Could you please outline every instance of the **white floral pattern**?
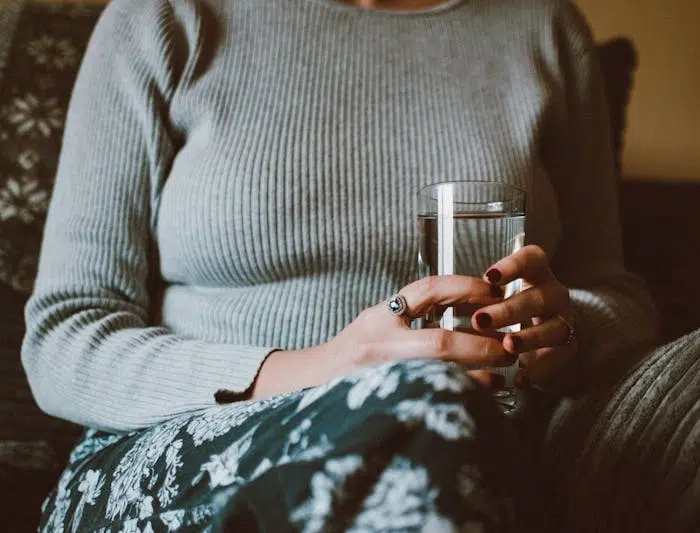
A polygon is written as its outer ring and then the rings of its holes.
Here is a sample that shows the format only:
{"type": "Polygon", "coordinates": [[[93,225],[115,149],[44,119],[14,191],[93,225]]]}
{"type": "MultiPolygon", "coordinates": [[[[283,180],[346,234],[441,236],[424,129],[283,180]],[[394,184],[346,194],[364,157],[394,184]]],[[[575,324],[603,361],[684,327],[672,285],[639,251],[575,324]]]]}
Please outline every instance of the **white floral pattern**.
{"type": "Polygon", "coordinates": [[[408,458],[398,457],[382,474],[376,483],[372,492],[365,502],[348,533],[371,533],[381,531],[386,533],[412,531],[421,531],[423,525],[426,521],[441,522],[442,518],[437,518],[436,500],[439,493],[438,489],[431,487],[429,475],[425,467],[414,465],[408,458]]]}
{"type": "Polygon", "coordinates": [[[0,102],[0,189],[4,194],[0,201],[0,284],[7,284],[20,294],[27,295],[31,292],[36,273],[46,211],[53,184],[60,150],[66,111],[82,55],[103,5],[80,5],[75,7],[62,3],[54,5],[28,2],[22,4],[16,27],[8,26],[8,35],[0,51],[3,89],[0,102]]]}
{"type": "Polygon", "coordinates": [[[77,533],[80,524],[85,506],[88,505],[92,506],[100,496],[105,481],[104,477],[99,471],[93,470],[88,470],[82,474],[78,487],[78,492],[82,494],[75,511],[72,521],[72,532],[77,533]]]}
{"type": "Polygon", "coordinates": [[[402,401],[395,407],[394,411],[398,420],[411,425],[418,423],[423,423],[426,429],[436,433],[446,440],[457,440],[472,437],[474,429],[474,422],[463,406],[459,404],[432,403],[429,397],[416,400],[407,399],[402,401]]]}
{"type": "MultiPolygon", "coordinates": [[[[209,487],[212,489],[223,486],[227,486],[244,483],[245,479],[239,474],[240,459],[246,454],[252,443],[253,435],[259,426],[255,426],[232,444],[220,454],[212,455],[208,461],[202,465],[201,471],[207,473],[209,477],[209,487]]],[[[200,478],[195,478],[193,485],[198,482],[200,478]]]]}
{"type": "Polygon", "coordinates": [[[342,382],[342,378],[337,378],[326,383],[303,391],[301,399],[295,411],[297,413],[307,408],[312,404],[323,397],[332,389],[342,382]]]}
{"type": "Polygon", "coordinates": [[[40,159],[39,154],[35,150],[31,149],[26,149],[19,153],[17,161],[20,167],[25,171],[29,171],[33,169],[40,159]]]}
{"type": "Polygon", "coordinates": [[[99,434],[94,430],[88,430],[83,438],[76,446],[71,453],[69,462],[81,462],[86,458],[100,451],[106,447],[123,439],[123,435],[111,434],[99,434]]]}
{"type": "Polygon", "coordinates": [[[512,521],[510,502],[487,488],[477,464],[465,463],[466,440],[475,438],[472,419],[464,404],[468,380],[460,381],[459,367],[424,361],[408,361],[369,368],[326,386],[263,401],[252,401],[217,407],[181,417],[140,432],[117,436],[90,431],[74,451],[71,464],[47,508],[42,532],[76,533],[83,530],[93,509],[106,508],[98,523],[112,522],[106,530],[145,533],[217,529],[218,522],[238,508],[259,518],[260,487],[276,495],[280,489],[287,506],[270,506],[269,513],[287,513],[277,518],[306,533],[373,533],[379,531],[391,533],[478,533],[482,516],[495,525],[512,521]],[[394,436],[403,438],[407,425],[420,434],[415,445],[440,450],[436,456],[426,449],[411,457],[413,445],[396,447],[394,436]],[[463,510],[439,507],[440,490],[462,499],[464,509],[478,513],[478,519],[463,510]],[[108,460],[101,469],[100,455],[121,454],[113,467],[108,460]],[[457,461],[446,476],[444,463],[451,454],[457,461]],[[435,471],[438,477],[432,480],[431,461],[441,464],[435,471]]]}
{"type": "Polygon", "coordinates": [[[150,522],[145,524],[144,528],[140,528],[138,524],[138,519],[129,519],[124,522],[124,526],[119,533],[155,533],[150,522]]]}
{"type": "Polygon", "coordinates": [[[421,381],[437,392],[446,391],[457,393],[474,388],[474,384],[463,369],[455,364],[431,360],[414,359],[404,361],[392,362],[364,369],[352,375],[346,377],[343,381],[356,383],[349,392],[347,398],[347,407],[354,410],[361,408],[368,399],[373,396],[379,399],[387,398],[396,391],[400,380],[409,383],[421,381]]]}
{"type": "Polygon", "coordinates": [[[207,410],[199,417],[194,417],[185,430],[192,436],[195,446],[199,446],[206,442],[210,442],[237,427],[254,415],[269,409],[273,409],[278,405],[288,401],[290,395],[282,395],[260,400],[214,407],[207,410]]]}
{"type": "MultiPolygon", "coordinates": [[[[182,420],[176,419],[151,429],[138,438],[133,446],[122,458],[115,471],[107,506],[107,519],[125,518],[128,509],[132,508],[138,511],[138,506],[148,495],[144,490],[143,482],[152,488],[158,479],[154,470],[155,464],[168,450],[177,445],[175,438],[183,424],[182,420]]],[[[177,487],[168,487],[158,492],[167,496],[174,491],[177,487]]],[[[177,461],[177,454],[171,454],[171,460],[177,461]]],[[[168,466],[173,468],[172,464],[168,466]]]]}
{"type": "Polygon", "coordinates": [[[347,395],[347,407],[352,410],[360,409],[369,398],[373,396],[380,399],[386,398],[397,390],[401,374],[400,369],[394,364],[385,364],[364,370],[360,373],[350,377],[347,379],[356,382],[351,388],[347,395]]]}
{"type": "Polygon", "coordinates": [[[56,491],[54,506],[46,522],[45,531],[55,533],[64,533],[64,523],[66,523],[68,510],[71,503],[72,496],[72,492],[68,486],[74,473],[68,468],[60,478],[56,491]]]}
{"type": "Polygon", "coordinates": [[[26,223],[30,223],[45,212],[48,204],[48,191],[40,186],[38,180],[27,177],[23,177],[19,179],[10,177],[7,181],[5,185],[0,191],[0,221],[16,218],[26,223]]]}
{"type": "Polygon", "coordinates": [[[474,384],[463,369],[457,365],[452,363],[445,363],[441,361],[430,361],[417,360],[409,362],[406,366],[406,381],[411,382],[421,380],[432,387],[436,391],[449,391],[455,393],[459,393],[474,388],[474,384]]]}
{"type": "MultiPolygon", "coordinates": [[[[165,452],[165,477],[157,493],[160,505],[163,507],[168,507],[180,489],[176,481],[176,474],[178,469],[183,465],[180,454],[183,443],[181,439],[176,439],[167,448],[165,452]]],[[[141,513],[141,519],[153,514],[152,505],[148,505],[150,510],[146,513],[141,513]]],[[[148,497],[143,500],[148,500],[148,497]]]]}
{"type": "Polygon", "coordinates": [[[50,97],[42,100],[33,94],[29,93],[22,97],[16,97],[13,101],[9,111],[7,119],[10,124],[15,126],[17,134],[22,135],[37,134],[45,137],[49,137],[55,132],[63,128],[64,112],[60,106],[56,97],[50,97]]]}
{"type": "Polygon", "coordinates": [[[300,424],[289,432],[283,451],[278,462],[279,465],[294,461],[307,461],[322,457],[332,450],[333,446],[329,441],[325,434],[321,433],[318,440],[315,444],[311,444],[312,440],[311,434],[312,426],[312,418],[305,418],[300,424]]]}
{"type": "Polygon", "coordinates": [[[184,523],[185,514],[184,510],[176,510],[162,513],[160,517],[162,522],[166,526],[168,531],[171,532],[177,531],[181,529],[184,523]]]}
{"type": "Polygon", "coordinates": [[[79,56],[78,51],[70,39],[65,38],[61,39],[48,34],[44,34],[38,38],[29,41],[26,45],[28,55],[33,58],[36,64],[40,66],[50,66],[61,70],[67,67],[76,65],[79,60],[79,56]]]}
{"type": "Polygon", "coordinates": [[[327,523],[332,517],[333,508],[343,501],[347,496],[345,485],[348,478],[362,469],[363,465],[363,458],[357,455],[351,455],[337,459],[329,459],[325,464],[323,471],[313,474],[311,481],[311,497],[291,513],[290,518],[292,522],[303,526],[303,533],[320,533],[326,530],[327,523]]]}

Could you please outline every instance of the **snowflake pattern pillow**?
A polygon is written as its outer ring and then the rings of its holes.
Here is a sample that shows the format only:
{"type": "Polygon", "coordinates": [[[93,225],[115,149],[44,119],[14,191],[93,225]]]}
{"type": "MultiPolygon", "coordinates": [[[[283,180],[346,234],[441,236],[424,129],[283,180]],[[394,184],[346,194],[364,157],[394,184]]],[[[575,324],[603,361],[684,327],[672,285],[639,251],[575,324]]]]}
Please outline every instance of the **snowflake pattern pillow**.
{"type": "Polygon", "coordinates": [[[25,294],[31,291],[35,276],[44,223],[60,150],[66,110],[83,53],[101,9],[97,6],[49,6],[29,3],[0,6],[0,281],[25,294]]]}

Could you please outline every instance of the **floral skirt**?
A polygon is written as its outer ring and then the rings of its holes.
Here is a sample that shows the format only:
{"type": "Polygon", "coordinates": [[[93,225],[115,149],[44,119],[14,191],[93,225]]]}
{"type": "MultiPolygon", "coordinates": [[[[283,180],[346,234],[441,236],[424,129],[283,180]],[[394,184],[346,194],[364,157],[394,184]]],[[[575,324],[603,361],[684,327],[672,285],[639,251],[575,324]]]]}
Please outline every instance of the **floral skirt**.
{"type": "Polygon", "coordinates": [[[89,430],[75,449],[55,491],[44,502],[41,532],[148,532],[175,531],[288,532],[511,532],[516,530],[520,452],[517,435],[486,392],[478,387],[459,365],[435,361],[410,360],[371,367],[323,386],[266,399],[218,406],[179,417],[129,435],[116,435],[89,430]]]}

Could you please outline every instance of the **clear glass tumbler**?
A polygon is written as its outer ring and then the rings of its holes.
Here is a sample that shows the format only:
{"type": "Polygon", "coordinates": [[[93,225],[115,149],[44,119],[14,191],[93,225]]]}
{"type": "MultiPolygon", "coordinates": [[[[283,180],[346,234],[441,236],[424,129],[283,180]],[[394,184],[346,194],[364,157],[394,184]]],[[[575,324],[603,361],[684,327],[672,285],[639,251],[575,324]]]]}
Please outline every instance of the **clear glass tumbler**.
{"type": "MultiPolygon", "coordinates": [[[[525,244],[525,190],[498,182],[476,181],[455,181],[429,185],[419,191],[419,210],[418,219],[420,240],[419,263],[420,276],[459,274],[481,278],[489,267],[502,258],[518,250],[525,244]]],[[[477,310],[469,306],[456,306],[434,311],[419,320],[419,327],[470,330],[472,314],[477,310]]],[[[485,367],[502,373],[506,380],[505,388],[495,393],[496,400],[509,412],[517,408],[518,394],[512,383],[518,368],[517,362],[508,367],[485,367]]],[[[505,296],[509,297],[521,288],[522,280],[516,280],[505,286],[505,296]]],[[[500,330],[506,332],[520,331],[521,324],[514,324],[500,330]]]]}

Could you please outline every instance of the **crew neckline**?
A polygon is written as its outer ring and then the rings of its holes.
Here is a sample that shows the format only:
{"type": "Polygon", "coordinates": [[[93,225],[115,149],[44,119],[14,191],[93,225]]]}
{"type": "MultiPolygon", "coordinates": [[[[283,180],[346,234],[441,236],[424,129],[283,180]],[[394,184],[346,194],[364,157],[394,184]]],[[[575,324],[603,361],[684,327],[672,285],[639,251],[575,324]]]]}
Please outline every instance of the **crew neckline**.
{"type": "Polygon", "coordinates": [[[411,16],[432,15],[445,12],[455,8],[465,2],[465,0],[444,0],[440,3],[430,7],[419,9],[389,9],[385,8],[369,9],[363,8],[354,4],[347,3],[340,0],[310,0],[316,3],[325,5],[331,8],[361,14],[381,16],[411,16]]]}

